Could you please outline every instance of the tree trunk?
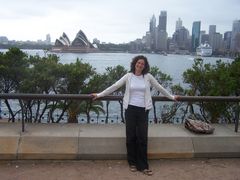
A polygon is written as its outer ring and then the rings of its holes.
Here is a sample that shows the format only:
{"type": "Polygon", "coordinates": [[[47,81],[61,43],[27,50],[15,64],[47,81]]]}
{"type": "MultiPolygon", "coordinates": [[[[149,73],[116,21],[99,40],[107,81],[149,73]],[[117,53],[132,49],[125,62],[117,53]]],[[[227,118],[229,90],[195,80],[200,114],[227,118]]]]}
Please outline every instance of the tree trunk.
{"type": "Polygon", "coordinates": [[[11,116],[11,119],[9,116],[9,121],[12,120],[12,122],[15,122],[15,117],[10,105],[7,99],[4,100],[6,101],[4,101],[6,105],[11,116]]]}
{"type": "Polygon", "coordinates": [[[75,113],[69,113],[68,119],[68,123],[78,123],[77,116],[77,114],[75,113]]]}

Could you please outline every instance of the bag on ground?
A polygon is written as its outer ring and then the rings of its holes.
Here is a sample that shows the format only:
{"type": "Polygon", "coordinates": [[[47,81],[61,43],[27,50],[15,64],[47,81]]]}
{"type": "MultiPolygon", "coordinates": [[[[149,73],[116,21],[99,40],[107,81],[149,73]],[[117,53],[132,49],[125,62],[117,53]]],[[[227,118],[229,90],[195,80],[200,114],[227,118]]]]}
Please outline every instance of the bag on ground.
{"type": "Polygon", "coordinates": [[[198,120],[189,119],[189,118],[185,120],[185,128],[195,133],[202,134],[212,134],[214,131],[214,127],[213,127],[208,123],[198,120]]]}

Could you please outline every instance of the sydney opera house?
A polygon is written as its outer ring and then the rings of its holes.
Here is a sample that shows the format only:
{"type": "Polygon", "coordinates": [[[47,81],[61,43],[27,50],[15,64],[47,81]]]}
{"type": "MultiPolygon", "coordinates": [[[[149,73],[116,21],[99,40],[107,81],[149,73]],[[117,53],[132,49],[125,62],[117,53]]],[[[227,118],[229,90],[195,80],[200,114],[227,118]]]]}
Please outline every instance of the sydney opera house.
{"type": "Polygon", "coordinates": [[[98,50],[98,48],[88,41],[87,37],[86,36],[81,29],[77,34],[74,40],[71,42],[66,34],[66,33],[63,32],[62,36],[58,39],[56,39],[54,46],[53,46],[51,51],[54,52],[70,52],[74,53],[74,52],[78,53],[82,53],[97,52],[98,50]]]}

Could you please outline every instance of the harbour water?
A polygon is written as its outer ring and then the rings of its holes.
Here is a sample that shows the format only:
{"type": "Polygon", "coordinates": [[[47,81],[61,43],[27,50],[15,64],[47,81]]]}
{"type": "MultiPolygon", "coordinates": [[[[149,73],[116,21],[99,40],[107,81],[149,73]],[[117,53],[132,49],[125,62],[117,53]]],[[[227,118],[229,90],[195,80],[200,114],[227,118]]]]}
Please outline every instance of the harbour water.
{"type": "MultiPolygon", "coordinates": [[[[60,57],[60,63],[67,64],[75,62],[77,58],[82,59],[82,61],[88,63],[94,67],[98,73],[103,73],[107,67],[113,67],[119,65],[123,66],[129,70],[130,66],[131,59],[135,56],[140,54],[128,53],[53,53],[60,57]]],[[[159,54],[141,54],[147,56],[150,66],[156,66],[164,73],[170,75],[173,79],[173,84],[182,83],[182,75],[185,70],[192,67],[194,60],[195,56],[187,55],[168,54],[167,56],[159,54]]],[[[228,58],[210,57],[203,57],[204,63],[208,63],[215,64],[217,60],[221,59],[222,61],[226,62],[230,62],[233,60],[228,58]]],[[[22,50],[29,55],[33,55],[46,56],[49,52],[42,50],[22,50]]],[[[0,49],[0,52],[6,52],[6,49],[0,49]]]]}
{"type": "MultiPolygon", "coordinates": [[[[82,59],[82,61],[88,63],[94,67],[98,73],[103,73],[107,67],[113,67],[119,65],[123,66],[129,70],[131,59],[135,56],[140,54],[124,53],[58,53],[59,58],[61,63],[66,64],[75,62],[77,58],[82,59]]],[[[183,83],[182,76],[183,72],[192,67],[195,57],[190,55],[182,55],[168,54],[167,56],[158,54],[143,54],[148,58],[150,66],[157,66],[162,72],[167,74],[171,76],[173,80],[173,84],[180,84],[184,86],[186,85],[183,83]]],[[[111,111],[110,117],[112,117],[113,121],[120,121],[119,110],[120,108],[118,102],[114,106],[110,106],[110,113],[111,111]]],[[[41,50],[22,50],[30,55],[47,56],[48,52],[41,50]]],[[[205,63],[215,64],[219,57],[203,57],[205,63]]],[[[2,102],[2,111],[1,116],[8,116],[8,112],[4,112],[5,108],[2,102]]],[[[225,58],[221,58],[222,61],[231,63],[232,59],[225,58]]],[[[79,121],[85,122],[85,117],[81,116],[79,121]]],[[[161,107],[156,110],[160,113],[161,107]]],[[[8,50],[0,50],[0,51],[5,52],[8,50]]],[[[103,115],[100,119],[104,119],[103,115]]],[[[99,119],[92,121],[99,121],[99,119]]],[[[151,112],[150,115],[151,117],[151,112]]]]}

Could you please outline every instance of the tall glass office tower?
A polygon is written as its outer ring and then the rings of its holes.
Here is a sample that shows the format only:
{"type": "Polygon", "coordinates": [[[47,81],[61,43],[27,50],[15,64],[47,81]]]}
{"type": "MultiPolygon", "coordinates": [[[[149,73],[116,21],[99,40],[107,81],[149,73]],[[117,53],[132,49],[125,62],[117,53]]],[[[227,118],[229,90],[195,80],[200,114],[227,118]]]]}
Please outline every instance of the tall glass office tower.
{"type": "Polygon", "coordinates": [[[235,20],[233,23],[232,30],[231,45],[230,47],[231,51],[240,51],[240,46],[239,48],[240,44],[239,46],[240,42],[239,43],[240,39],[240,20],[235,20]]]}
{"type": "Polygon", "coordinates": [[[192,40],[191,42],[192,52],[196,52],[196,48],[200,45],[200,33],[201,25],[201,21],[195,21],[194,23],[193,21],[192,32],[192,40]]]}

